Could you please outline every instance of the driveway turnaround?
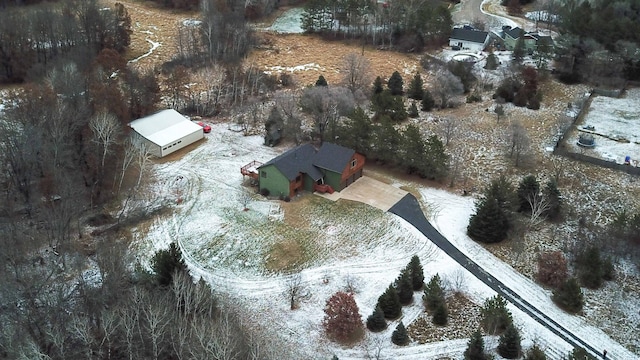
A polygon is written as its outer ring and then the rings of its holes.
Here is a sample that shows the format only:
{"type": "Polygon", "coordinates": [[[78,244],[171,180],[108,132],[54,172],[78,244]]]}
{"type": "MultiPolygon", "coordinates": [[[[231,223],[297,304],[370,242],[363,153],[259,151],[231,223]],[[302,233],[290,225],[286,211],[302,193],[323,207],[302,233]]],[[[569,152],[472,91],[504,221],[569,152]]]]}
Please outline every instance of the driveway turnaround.
{"type": "Polygon", "coordinates": [[[340,199],[356,201],[367,204],[387,212],[393,206],[406,196],[407,192],[398,188],[367,176],[363,176],[347,187],[339,192],[321,194],[316,191],[316,194],[333,201],[340,199]]]}
{"type": "MultiPolygon", "coordinates": [[[[483,269],[449,242],[446,238],[437,231],[426,218],[421,209],[418,200],[411,194],[407,193],[404,197],[389,209],[388,211],[402,218],[411,224],[453,259],[465,268],[472,274],[512,304],[530,316],[538,322],[573,346],[582,348],[598,359],[604,355],[581,339],[576,336],[552,319],[536,308],[483,269]]],[[[607,359],[612,359],[611,355],[607,359]]]]}

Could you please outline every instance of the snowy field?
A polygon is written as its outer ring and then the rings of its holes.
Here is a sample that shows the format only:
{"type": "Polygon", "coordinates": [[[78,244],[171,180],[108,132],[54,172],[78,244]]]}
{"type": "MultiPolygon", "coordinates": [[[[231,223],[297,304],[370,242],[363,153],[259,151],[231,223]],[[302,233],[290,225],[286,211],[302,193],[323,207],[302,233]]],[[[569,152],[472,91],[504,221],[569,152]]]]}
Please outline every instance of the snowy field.
{"type": "MultiPolygon", "coordinates": [[[[634,88],[626,91],[624,97],[618,99],[604,96],[598,96],[594,97],[582,123],[578,125],[579,130],[592,126],[596,145],[594,149],[582,150],[585,154],[613,161],[620,164],[624,162],[625,156],[630,156],[633,161],[640,162],[640,88],[634,88]],[[629,141],[615,141],[616,138],[629,141]]],[[[574,140],[570,141],[575,151],[580,151],[574,140]]]]}
{"type": "MultiPolygon", "coordinates": [[[[248,189],[239,171],[242,166],[254,160],[265,162],[284,150],[263,146],[261,136],[245,137],[228,129],[225,124],[215,124],[203,143],[176,160],[159,162],[154,166],[156,195],[176,202],[172,216],[156,221],[148,231],[139,233],[135,248],[144,263],[154,252],[178,240],[194,278],[203,277],[218,292],[231,297],[243,308],[254,327],[279,338],[279,342],[300,350],[307,359],[329,359],[334,353],[341,359],[366,359],[376,352],[384,359],[405,359],[462,358],[468,338],[453,339],[421,345],[414,342],[404,348],[393,345],[389,339],[399,320],[407,326],[424,312],[420,292],[415,292],[413,305],[404,307],[401,319],[390,323],[387,330],[378,334],[367,333],[364,340],[348,349],[326,340],[321,325],[324,304],[332,294],[345,289],[347,282],[356,286],[355,298],[364,321],[373,310],[378,298],[415,253],[421,258],[427,280],[437,273],[447,282],[463,273],[464,282],[456,281],[458,289],[479,305],[496,294],[443,253],[409,224],[394,215],[357,203],[341,200],[335,203],[310,194],[289,203],[290,213],[281,208],[281,202],[254,195],[245,212],[240,199],[248,189]],[[268,257],[276,244],[293,239],[298,242],[305,255],[302,261],[288,269],[300,273],[309,294],[297,310],[291,311],[285,294],[288,275],[267,270],[268,257]],[[296,217],[296,222],[286,221],[288,217],[296,217]]],[[[608,359],[633,359],[638,357],[611,339],[599,329],[588,325],[584,317],[566,315],[550,302],[549,293],[496,258],[466,236],[465,229],[474,207],[473,198],[460,196],[410,183],[388,179],[394,187],[409,186],[418,190],[434,224],[458,248],[523,297],[597,349],[608,349],[608,359]]],[[[526,348],[536,343],[553,359],[558,359],[571,350],[571,346],[515,308],[510,307],[526,348]]],[[[627,305],[628,320],[637,314],[640,303],[629,297],[627,305]]],[[[493,352],[497,344],[497,337],[486,337],[486,347],[493,352]]]]}

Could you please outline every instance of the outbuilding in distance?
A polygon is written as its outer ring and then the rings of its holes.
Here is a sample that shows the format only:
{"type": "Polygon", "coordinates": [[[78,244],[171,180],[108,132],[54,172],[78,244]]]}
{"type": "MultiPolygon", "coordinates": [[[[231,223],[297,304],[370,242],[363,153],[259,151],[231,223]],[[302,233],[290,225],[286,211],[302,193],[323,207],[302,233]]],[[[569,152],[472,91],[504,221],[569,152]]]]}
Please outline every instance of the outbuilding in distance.
{"type": "Polygon", "coordinates": [[[204,137],[203,131],[203,127],[191,121],[173,109],[166,109],[145,117],[130,122],[129,126],[147,142],[151,153],[158,157],[163,157],[196,142],[204,137]]]}

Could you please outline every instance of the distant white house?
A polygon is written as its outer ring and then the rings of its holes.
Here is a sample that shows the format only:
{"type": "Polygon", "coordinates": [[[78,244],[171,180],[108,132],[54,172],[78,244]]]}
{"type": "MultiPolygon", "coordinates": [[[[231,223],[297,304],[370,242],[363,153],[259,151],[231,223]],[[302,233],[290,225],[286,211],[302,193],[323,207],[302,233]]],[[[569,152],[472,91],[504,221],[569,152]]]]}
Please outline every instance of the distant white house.
{"type": "Polygon", "coordinates": [[[449,40],[449,44],[452,48],[456,47],[462,50],[469,50],[475,52],[484,50],[490,39],[488,32],[477,30],[469,26],[466,26],[452,29],[451,35],[449,40]]]}
{"type": "Polygon", "coordinates": [[[133,121],[128,125],[146,141],[150,148],[152,154],[158,157],[162,157],[187,146],[203,138],[203,128],[199,125],[191,121],[173,109],[166,109],[145,117],[133,121]]]}

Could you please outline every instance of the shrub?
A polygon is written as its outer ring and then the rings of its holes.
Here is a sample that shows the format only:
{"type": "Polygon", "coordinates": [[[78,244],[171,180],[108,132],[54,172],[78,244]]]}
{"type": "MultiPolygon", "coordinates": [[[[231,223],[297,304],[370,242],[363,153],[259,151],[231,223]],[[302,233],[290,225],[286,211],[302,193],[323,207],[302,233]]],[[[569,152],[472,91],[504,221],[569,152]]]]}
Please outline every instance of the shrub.
{"type": "Polygon", "coordinates": [[[267,188],[263,188],[260,190],[260,194],[266,197],[268,197],[270,193],[268,189],[267,188]]]}
{"type": "Polygon", "coordinates": [[[552,252],[546,252],[541,254],[538,258],[538,269],[536,275],[536,279],[541,283],[550,287],[557,288],[567,280],[568,276],[568,271],[567,262],[563,255],[560,251],[556,251],[552,252]]]}
{"type": "Polygon", "coordinates": [[[425,90],[421,101],[421,109],[422,111],[426,111],[428,112],[432,110],[435,105],[435,101],[433,97],[430,92],[431,91],[425,90]]]}
{"type": "Polygon", "coordinates": [[[418,109],[415,103],[413,102],[412,102],[409,108],[408,112],[408,116],[412,118],[416,118],[419,116],[418,109]]]}
{"type": "Polygon", "coordinates": [[[478,94],[474,93],[468,96],[467,95],[466,101],[467,103],[471,103],[478,102],[482,101],[482,97],[478,94]]]}
{"type": "Polygon", "coordinates": [[[392,334],[392,342],[397,345],[402,346],[403,346],[407,345],[410,341],[410,339],[408,335],[405,327],[402,322],[400,322],[392,334]]]}
{"type": "Polygon", "coordinates": [[[538,345],[534,344],[527,352],[524,358],[526,360],[546,360],[547,358],[545,354],[542,350],[538,345]]]}
{"type": "Polygon", "coordinates": [[[358,307],[354,299],[352,294],[342,292],[338,292],[328,299],[324,310],[325,314],[323,321],[323,326],[330,337],[339,341],[348,340],[360,330],[363,326],[358,307]]]}
{"type": "Polygon", "coordinates": [[[552,300],[561,308],[568,312],[575,313],[581,311],[584,304],[584,296],[576,278],[569,278],[566,282],[561,285],[558,289],[553,292],[552,300]]]}

